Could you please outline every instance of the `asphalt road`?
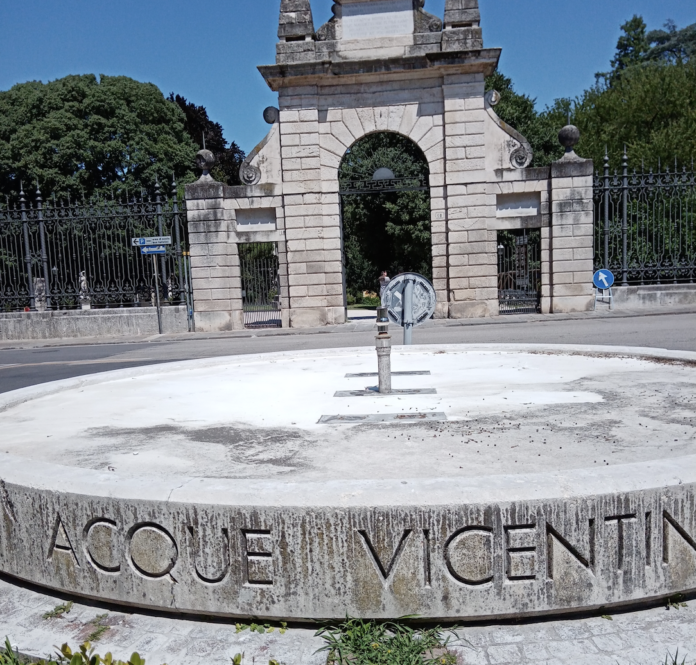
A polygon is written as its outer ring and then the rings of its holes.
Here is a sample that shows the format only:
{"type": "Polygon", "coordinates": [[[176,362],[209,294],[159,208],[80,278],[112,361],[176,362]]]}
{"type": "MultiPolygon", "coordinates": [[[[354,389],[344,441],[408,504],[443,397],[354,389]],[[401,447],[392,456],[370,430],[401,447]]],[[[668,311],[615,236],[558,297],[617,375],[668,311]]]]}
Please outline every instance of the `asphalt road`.
{"type": "MultiPolygon", "coordinates": [[[[284,331],[262,332],[209,338],[192,335],[122,343],[81,344],[74,342],[56,346],[47,346],[40,343],[5,343],[0,350],[0,393],[40,383],[122,368],[191,359],[300,349],[339,348],[374,345],[374,331],[369,329],[351,332],[333,331],[315,330],[306,332],[284,331]]],[[[557,320],[547,317],[517,322],[512,317],[466,323],[445,321],[414,331],[414,344],[516,343],[593,344],[648,347],[696,351],[696,313],[690,312],[624,317],[600,318],[589,316],[566,320],[557,320]]],[[[394,331],[394,344],[400,343],[401,332],[394,331]]]]}

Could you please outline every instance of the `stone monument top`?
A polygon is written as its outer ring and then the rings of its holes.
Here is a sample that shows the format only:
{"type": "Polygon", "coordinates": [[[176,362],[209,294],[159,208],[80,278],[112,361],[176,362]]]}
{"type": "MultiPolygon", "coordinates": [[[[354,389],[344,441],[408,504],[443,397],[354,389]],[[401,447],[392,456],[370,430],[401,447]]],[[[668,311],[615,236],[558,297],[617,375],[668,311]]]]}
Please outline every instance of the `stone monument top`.
{"type": "Polygon", "coordinates": [[[451,67],[490,74],[496,66],[500,53],[500,49],[484,49],[478,0],[446,0],[444,20],[425,11],[426,0],[334,0],[333,18],[315,30],[309,0],[281,0],[276,65],[260,67],[261,72],[274,90],[285,85],[281,79],[312,76],[320,73],[341,74],[343,63],[372,61],[379,71],[382,63],[388,62],[388,71],[451,67]]]}

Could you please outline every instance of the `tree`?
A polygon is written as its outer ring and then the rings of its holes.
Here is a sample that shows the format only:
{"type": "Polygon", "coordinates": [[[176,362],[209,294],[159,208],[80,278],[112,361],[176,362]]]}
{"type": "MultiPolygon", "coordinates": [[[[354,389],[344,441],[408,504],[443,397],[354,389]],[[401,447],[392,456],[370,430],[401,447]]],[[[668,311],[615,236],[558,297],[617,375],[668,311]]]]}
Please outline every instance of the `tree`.
{"type": "MultiPolygon", "coordinates": [[[[356,297],[364,290],[377,291],[379,273],[385,269],[392,275],[412,270],[431,278],[432,268],[430,217],[430,202],[428,193],[420,190],[388,193],[348,195],[342,196],[343,228],[347,288],[349,295],[356,297]]],[[[397,178],[427,179],[429,172],[427,161],[418,147],[409,139],[394,133],[383,132],[369,135],[358,141],[346,154],[339,170],[339,180],[343,189],[348,181],[371,180],[378,168],[389,168],[397,178]]]]}
{"type": "Polygon", "coordinates": [[[615,57],[611,60],[612,72],[614,74],[622,71],[633,65],[639,64],[645,60],[650,48],[646,33],[647,27],[642,17],[635,15],[631,19],[622,25],[621,28],[624,34],[619,37],[617,44],[615,57]]]}
{"type": "Polygon", "coordinates": [[[496,114],[506,123],[518,131],[529,141],[534,153],[532,166],[545,166],[562,156],[563,150],[558,141],[558,131],[566,122],[560,125],[554,124],[555,118],[548,117],[537,112],[535,108],[535,100],[526,95],[515,92],[512,80],[497,70],[493,75],[487,77],[485,84],[486,90],[495,90],[500,93],[500,101],[495,107],[496,114]]]}
{"type": "Polygon", "coordinates": [[[192,180],[196,146],[184,129],[185,117],[179,108],[167,101],[155,85],[136,81],[125,76],[96,76],[90,74],[68,76],[45,84],[37,81],[20,84],[0,93],[0,195],[17,195],[21,180],[28,184],[37,180],[44,192],[73,198],[108,192],[139,192],[142,188],[152,191],[157,180],[166,188],[173,175],[180,181],[192,180]]]}
{"type": "Polygon", "coordinates": [[[245,157],[244,153],[234,141],[229,144],[224,137],[222,125],[209,119],[206,107],[195,105],[178,94],[170,93],[168,100],[174,103],[181,109],[185,116],[185,129],[194,142],[203,149],[203,137],[205,137],[205,147],[213,152],[216,157],[216,165],[212,172],[214,178],[229,185],[240,185],[239,172],[240,167],[245,157]]]}
{"type": "Polygon", "coordinates": [[[663,30],[656,30],[648,33],[647,38],[651,46],[650,50],[647,55],[648,60],[660,60],[673,64],[683,64],[690,61],[696,54],[696,23],[679,30],[673,21],[667,20],[663,30]]]}
{"type": "Polygon", "coordinates": [[[691,57],[694,47],[692,41],[696,39],[696,25],[680,30],[671,22],[667,22],[665,30],[648,32],[641,17],[635,16],[622,26],[623,34],[618,41],[616,55],[612,61],[613,70],[606,74],[598,74],[596,84],[575,99],[559,99],[541,114],[550,125],[561,125],[570,110],[573,122],[581,130],[581,141],[577,149],[578,154],[594,160],[596,169],[601,167],[607,149],[615,168],[626,145],[631,167],[638,167],[643,163],[652,167],[662,164],[674,164],[675,158],[680,166],[690,164],[696,153],[696,69],[696,60],[691,57]]]}

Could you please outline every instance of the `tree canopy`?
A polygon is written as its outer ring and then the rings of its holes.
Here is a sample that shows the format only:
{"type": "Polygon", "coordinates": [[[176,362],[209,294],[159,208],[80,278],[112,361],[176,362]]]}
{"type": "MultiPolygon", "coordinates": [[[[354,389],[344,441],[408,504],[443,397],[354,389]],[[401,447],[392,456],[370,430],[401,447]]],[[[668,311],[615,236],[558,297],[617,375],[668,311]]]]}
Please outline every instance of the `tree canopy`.
{"type": "Polygon", "coordinates": [[[696,62],[693,56],[696,51],[696,23],[680,30],[671,20],[666,23],[664,29],[649,31],[642,17],[635,16],[622,25],[610,71],[596,74],[596,84],[575,98],[561,98],[541,112],[536,111],[534,100],[515,92],[511,80],[498,71],[486,81],[486,88],[499,90],[502,98],[495,110],[502,119],[527,137],[535,153],[533,166],[541,166],[559,158],[562,152],[557,140],[557,132],[569,119],[581,130],[581,140],[576,150],[581,156],[593,159],[597,169],[601,168],[606,149],[615,168],[626,145],[631,166],[669,164],[689,165],[696,154],[696,62]]]}
{"type": "Polygon", "coordinates": [[[48,83],[34,81],[16,85],[9,90],[0,92],[0,195],[17,195],[22,180],[27,188],[37,180],[44,192],[74,198],[89,197],[95,193],[152,190],[158,179],[165,191],[173,176],[184,182],[195,177],[193,169],[197,146],[186,131],[184,114],[177,105],[169,102],[155,85],[136,81],[124,76],[96,76],[89,74],[68,76],[48,83]]]}
{"type": "Polygon", "coordinates": [[[240,167],[245,157],[244,153],[235,142],[228,143],[223,134],[223,127],[209,118],[205,107],[195,105],[179,94],[170,93],[168,100],[174,103],[181,109],[185,116],[185,129],[194,142],[201,148],[205,147],[213,152],[216,157],[216,165],[211,174],[216,180],[231,185],[240,185],[239,172],[240,167]],[[205,146],[202,144],[205,139],[205,146]]]}

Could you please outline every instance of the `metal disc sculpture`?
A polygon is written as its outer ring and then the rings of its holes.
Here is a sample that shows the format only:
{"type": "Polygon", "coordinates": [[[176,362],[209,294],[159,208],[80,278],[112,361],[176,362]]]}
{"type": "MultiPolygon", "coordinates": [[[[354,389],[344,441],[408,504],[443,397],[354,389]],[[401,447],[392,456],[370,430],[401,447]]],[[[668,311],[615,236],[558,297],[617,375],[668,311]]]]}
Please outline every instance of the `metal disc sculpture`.
{"type": "Polygon", "coordinates": [[[412,344],[412,328],[421,325],[434,315],[436,303],[436,295],[433,286],[428,279],[419,274],[410,272],[398,275],[391,280],[382,297],[382,305],[386,307],[390,322],[404,327],[404,345],[412,344]]]}

